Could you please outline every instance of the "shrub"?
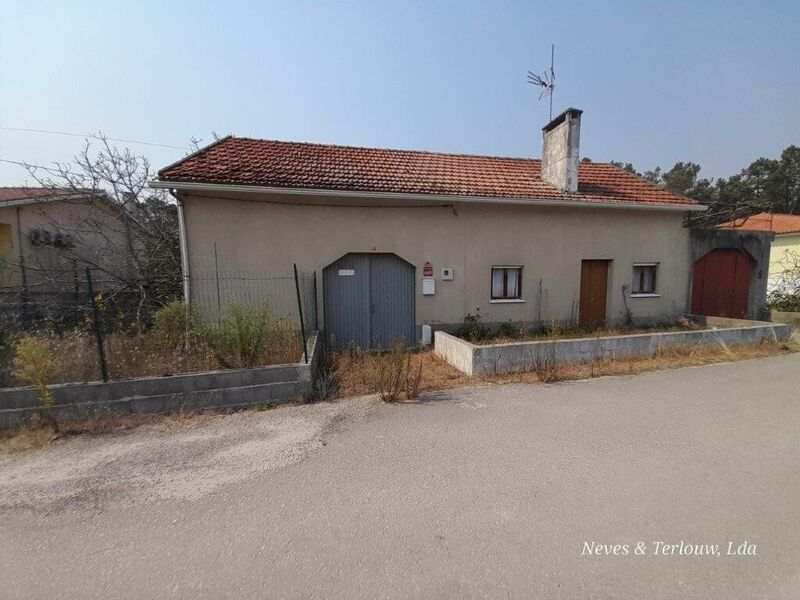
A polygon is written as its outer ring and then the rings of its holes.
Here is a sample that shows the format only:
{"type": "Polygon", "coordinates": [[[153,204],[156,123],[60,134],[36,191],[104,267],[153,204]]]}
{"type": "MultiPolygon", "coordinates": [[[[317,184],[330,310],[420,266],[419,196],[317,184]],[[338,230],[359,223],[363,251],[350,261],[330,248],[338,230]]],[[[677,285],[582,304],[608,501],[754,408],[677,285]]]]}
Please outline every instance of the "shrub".
{"type": "Polygon", "coordinates": [[[539,380],[543,383],[558,381],[560,377],[560,370],[556,358],[555,347],[551,342],[533,357],[533,369],[539,380]]]}
{"type": "Polygon", "coordinates": [[[180,347],[186,340],[187,333],[190,332],[195,324],[194,312],[192,308],[187,306],[183,301],[176,300],[169,303],[157,311],[153,316],[154,331],[165,347],[176,348],[180,347]]]}
{"type": "Polygon", "coordinates": [[[53,355],[46,343],[34,337],[23,337],[17,345],[14,363],[14,377],[22,383],[32,385],[38,393],[47,418],[51,423],[54,429],[57,430],[57,424],[50,411],[53,405],[53,397],[52,392],[49,388],[49,384],[58,376],[59,368],[53,355]]]}
{"type": "Polygon", "coordinates": [[[378,390],[381,400],[388,403],[399,402],[403,393],[408,401],[418,397],[421,385],[423,373],[423,365],[421,359],[416,369],[413,365],[413,352],[402,344],[398,343],[393,346],[391,351],[378,357],[376,366],[374,387],[378,390]]]}
{"type": "Polygon", "coordinates": [[[545,326],[545,336],[548,338],[554,339],[570,337],[581,337],[586,334],[596,331],[598,327],[583,328],[577,325],[564,322],[550,321],[545,326]]]}
{"type": "Polygon", "coordinates": [[[399,401],[401,392],[403,391],[406,362],[406,354],[407,350],[400,344],[395,344],[390,352],[380,357],[378,361],[376,377],[377,375],[376,387],[382,401],[390,403],[399,401]]]}
{"type": "Polygon", "coordinates": [[[490,331],[482,324],[479,309],[476,309],[476,314],[468,313],[464,319],[464,323],[458,332],[458,337],[471,342],[479,342],[487,339],[490,335],[490,331]]]}
{"type": "Polygon", "coordinates": [[[326,401],[334,398],[340,392],[341,384],[333,358],[333,354],[328,351],[323,351],[319,358],[318,371],[318,375],[309,401],[326,401]]]}
{"type": "Polygon", "coordinates": [[[406,368],[406,377],[405,388],[406,398],[410,400],[417,398],[419,394],[419,390],[422,379],[423,365],[423,360],[418,360],[419,364],[418,369],[414,370],[411,363],[412,354],[408,351],[407,355],[406,368]]]}
{"type": "Polygon", "coordinates": [[[227,309],[222,320],[217,324],[203,326],[202,332],[204,341],[222,368],[251,368],[258,365],[265,357],[271,343],[278,344],[296,343],[294,329],[289,321],[274,322],[268,305],[252,307],[231,303],[227,309]]]}
{"type": "Polygon", "coordinates": [[[498,327],[497,334],[498,337],[507,338],[511,338],[516,336],[519,334],[520,328],[516,324],[509,320],[509,321],[504,322],[498,327]]]}
{"type": "Polygon", "coordinates": [[[13,338],[5,327],[0,326],[0,386],[7,386],[12,384],[12,377],[13,363],[15,352],[15,346],[13,338]]]}
{"type": "Polygon", "coordinates": [[[777,311],[796,312],[800,312],[800,294],[793,294],[776,292],[770,295],[768,302],[770,308],[777,311]]]}

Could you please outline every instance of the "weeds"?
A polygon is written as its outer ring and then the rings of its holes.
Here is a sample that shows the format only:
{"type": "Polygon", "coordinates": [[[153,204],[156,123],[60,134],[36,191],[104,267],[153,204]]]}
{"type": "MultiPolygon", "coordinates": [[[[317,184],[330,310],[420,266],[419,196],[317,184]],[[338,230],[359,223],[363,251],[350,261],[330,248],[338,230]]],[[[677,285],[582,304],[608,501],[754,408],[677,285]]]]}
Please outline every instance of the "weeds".
{"type": "Polygon", "coordinates": [[[406,362],[406,348],[399,344],[395,344],[390,352],[382,356],[378,366],[376,385],[378,393],[382,401],[389,403],[398,402],[404,387],[404,379],[406,362]]]}
{"type": "MultiPolygon", "coordinates": [[[[105,338],[105,349],[110,379],[163,376],[214,370],[227,367],[218,360],[236,368],[242,363],[232,348],[217,347],[214,352],[204,339],[202,326],[197,322],[191,336],[192,344],[187,348],[180,341],[182,334],[176,338],[156,328],[143,333],[119,332],[108,334],[105,338]]],[[[100,378],[96,346],[94,337],[81,329],[60,334],[43,332],[30,336],[46,346],[57,360],[59,369],[52,383],[93,381],[100,378]]],[[[251,353],[247,360],[254,360],[255,366],[298,362],[303,351],[299,333],[290,320],[280,319],[268,322],[268,331],[258,353],[251,353]]],[[[2,382],[7,386],[28,384],[13,375],[13,354],[4,368],[6,374],[2,382]]],[[[12,354],[16,344],[10,339],[6,351],[12,354]]],[[[0,359],[4,349],[0,344],[0,359]]]]}
{"type": "Polygon", "coordinates": [[[161,340],[167,348],[176,349],[188,342],[187,337],[196,329],[197,319],[194,310],[183,301],[175,300],[157,311],[153,317],[153,331],[161,340]]]}
{"type": "Polygon", "coordinates": [[[22,382],[33,386],[39,395],[43,407],[42,416],[45,420],[49,421],[55,431],[58,431],[58,424],[52,412],[54,398],[49,386],[57,376],[59,369],[53,354],[44,342],[32,337],[26,337],[21,339],[17,345],[14,363],[14,377],[22,382]]]}
{"type": "Polygon", "coordinates": [[[520,327],[515,324],[511,320],[504,322],[498,327],[496,334],[498,337],[505,338],[512,338],[518,336],[520,332],[520,327]]]}
{"type": "Polygon", "coordinates": [[[302,344],[299,340],[294,325],[287,320],[274,320],[268,306],[252,307],[232,303],[228,308],[223,318],[218,324],[206,325],[202,328],[202,338],[221,368],[251,368],[265,363],[270,350],[280,347],[291,347],[296,350],[297,357],[292,360],[297,360],[302,352],[302,344]]]}
{"type": "Polygon", "coordinates": [[[411,353],[407,353],[406,370],[405,393],[408,400],[416,399],[419,394],[420,386],[422,379],[423,362],[420,360],[415,372],[412,366],[411,353]]]}
{"type": "Polygon", "coordinates": [[[554,344],[548,344],[542,347],[540,351],[535,354],[533,358],[533,370],[539,380],[543,383],[548,383],[558,381],[560,377],[560,370],[556,358],[556,350],[554,344]]]}
{"type": "Polygon", "coordinates": [[[310,398],[305,399],[308,401],[327,401],[336,398],[341,386],[332,352],[323,351],[319,358],[318,369],[318,375],[310,398]]]}
{"type": "Polygon", "coordinates": [[[478,307],[475,314],[468,313],[464,319],[464,323],[456,334],[461,338],[471,342],[479,342],[488,339],[491,335],[490,330],[482,324],[481,319],[480,310],[478,307]]]}
{"type": "Polygon", "coordinates": [[[0,385],[4,386],[12,384],[13,361],[15,353],[15,346],[13,337],[5,327],[0,326],[0,385]]]}

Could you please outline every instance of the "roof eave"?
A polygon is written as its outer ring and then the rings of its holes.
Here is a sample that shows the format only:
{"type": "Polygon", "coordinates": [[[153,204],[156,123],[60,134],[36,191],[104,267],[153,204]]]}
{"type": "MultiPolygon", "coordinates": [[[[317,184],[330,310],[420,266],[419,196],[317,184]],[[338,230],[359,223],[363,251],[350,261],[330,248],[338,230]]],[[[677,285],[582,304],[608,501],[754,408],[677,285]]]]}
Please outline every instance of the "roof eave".
{"type": "Polygon", "coordinates": [[[96,196],[92,194],[69,194],[42,196],[26,197],[18,198],[2,201],[0,201],[0,208],[5,207],[21,206],[25,205],[40,204],[56,202],[64,202],[89,199],[96,196]]]}
{"type": "Polygon", "coordinates": [[[357,191],[307,188],[287,188],[251,185],[169,181],[165,180],[155,180],[150,182],[150,187],[157,189],[169,189],[202,192],[264,193],[288,195],[311,195],[335,197],[411,200],[422,200],[436,202],[446,201],[451,202],[551,206],[588,208],[595,207],[682,212],[691,211],[706,211],[707,206],[699,204],[682,204],[627,202],[612,202],[534,198],[513,198],[413,193],[357,191]]]}

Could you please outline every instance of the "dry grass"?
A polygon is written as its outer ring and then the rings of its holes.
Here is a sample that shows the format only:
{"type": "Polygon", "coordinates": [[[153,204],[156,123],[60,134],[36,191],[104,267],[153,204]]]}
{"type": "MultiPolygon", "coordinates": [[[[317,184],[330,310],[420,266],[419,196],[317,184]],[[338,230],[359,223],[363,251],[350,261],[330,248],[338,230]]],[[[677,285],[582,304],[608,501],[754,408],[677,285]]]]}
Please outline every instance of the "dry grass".
{"type": "Polygon", "coordinates": [[[534,341],[592,338],[599,338],[628,335],[683,332],[707,329],[707,327],[693,324],[692,328],[680,325],[668,326],[638,327],[613,327],[598,329],[589,329],[578,327],[565,327],[539,331],[530,331],[514,336],[505,336],[496,334],[478,343],[482,345],[487,344],[514,343],[534,341]]]}
{"type": "Polygon", "coordinates": [[[132,430],[143,426],[164,431],[186,424],[190,419],[194,425],[205,419],[211,419],[216,416],[213,412],[207,413],[186,412],[167,415],[148,414],[144,415],[135,415],[61,423],[58,432],[47,426],[39,426],[34,423],[23,429],[10,432],[0,432],[0,452],[10,453],[45,447],[56,441],[77,435],[95,435],[132,430]]]}
{"type": "MultiPolygon", "coordinates": [[[[379,392],[381,368],[385,360],[385,355],[366,353],[353,353],[341,352],[333,355],[332,364],[333,375],[339,380],[339,397],[345,397],[365,395],[379,392]]],[[[407,370],[415,376],[419,376],[419,381],[416,387],[418,392],[443,389],[474,383],[474,379],[460,372],[430,351],[409,353],[407,370]]]]}
{"type": "MultiPolygon", "coordinates": [[[[597,361],[581,365],[559,365],[536,368],[528,372],[491,375],[472,377],[460,372],[429,350],[411,354],[411,369],[422,369],[421,379],[419,387],[420,392],[445,389],[482,383],[537,383],[581,379],[611,375],[631,374],[657,370],[710,364],[785,354],[800,351],[799,344],[764,341],[757,344],[737,346],[703,346],[666,349],[654,356],[597,361]]],[[[338,353],[333,356],[333,370],[340,383],[339,397],[346,397],[378,393],[382,356],[374,354],[358,354],[338,353]]]]}
{"type": "MultiPolygon", "coordinates": [[[[162,338],[152,331],[136,335],[115,332],[105,338],[105,349],[110,379],[118,379],[150,376],[154,377],[221,369],[220,364],[209,349],[199,344],[188,351],[181,347],[176,348],[165,345],[162,338]]],[[[94,336],[82,332],[59,335],[42,334],[35,337],[44,341],[52,354],[58,361],[58,372],[52,383],[95,381],[101,379],[94,336]]],[[[302,341],[299,334],[280,332],[280,339],[275,339],[266,345],[267,349],[262,353],[259,363],[265,365],[297,362],[302,354],[302,341]]],[[[11,380],[9,385],[19,385],[22,383],[11,380]]]]}
{"type": "MultiPolygon", "coordinates": [[[[633,374],[651,371],[692,366],[697,366],[787,354],[800,351],[798,344],[766,341],[760,343],[737,346],[703,346],[665,349],[653,356],[625,358],[614,360],[599,360],[592,363],[578,365],[574,364],[558,366],[550,381],[565,381],[615,375],[633,374]]],[[[509,383],[513,382],[528,383],[541,382],[534,372],[525,372],[482,376],[483,381],[495,383],[509,383]]]]}

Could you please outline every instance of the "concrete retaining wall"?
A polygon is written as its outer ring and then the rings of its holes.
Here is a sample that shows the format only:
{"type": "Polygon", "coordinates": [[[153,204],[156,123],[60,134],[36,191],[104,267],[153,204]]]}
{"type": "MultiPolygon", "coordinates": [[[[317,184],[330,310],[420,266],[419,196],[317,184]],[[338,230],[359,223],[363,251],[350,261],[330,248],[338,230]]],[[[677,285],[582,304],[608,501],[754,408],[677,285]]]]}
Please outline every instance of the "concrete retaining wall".
{"type": "MultiPolygon", "coordinates": [[[[235,408],[261,404],[275,404],[289,402],[312,391],[317,372],[321,347],[316,335],[312,335],[308,342],[310,361],[306,364],[303,355],[301,362],[248,369],[242,369],[197,373],[155,378],[150,377],[106,382],[74,383],[50,386],[54,397],[53,415],[60,421],[70,421],[110,416],[156,413],[164,413],[212,408],[235,408]]],[[[20,427],[30,418],[40,412],[41,404],[37,392],[30,387],[0,389],[0,430],[20,427]]]]}
{"type": "Polygon", "coordinates": [[[558,364],[588,363],[599,360],[652,355],[664,348],[685,346],[726,344],[733,345],[759,342],[763,339],[783,341],[790,338],[791,329],[788,325],[782,324],[714,317],[696,317],[697,321],[712,328],[702,330],[605,337],[506,343],[479,346],[441,331],[435,332],[435,352],[445,360],[463,372],[472,375],[526,371],[534,369],[538,363],[554,361],[558,364]]]}
{"type": "Polygon", "coordinates": [[[800,312],[794,312],[776,311],[772,310],[770,314],[771,321],[780,323],[784,323],[792,325],[796,327],[800,327],[800,312]]]}

